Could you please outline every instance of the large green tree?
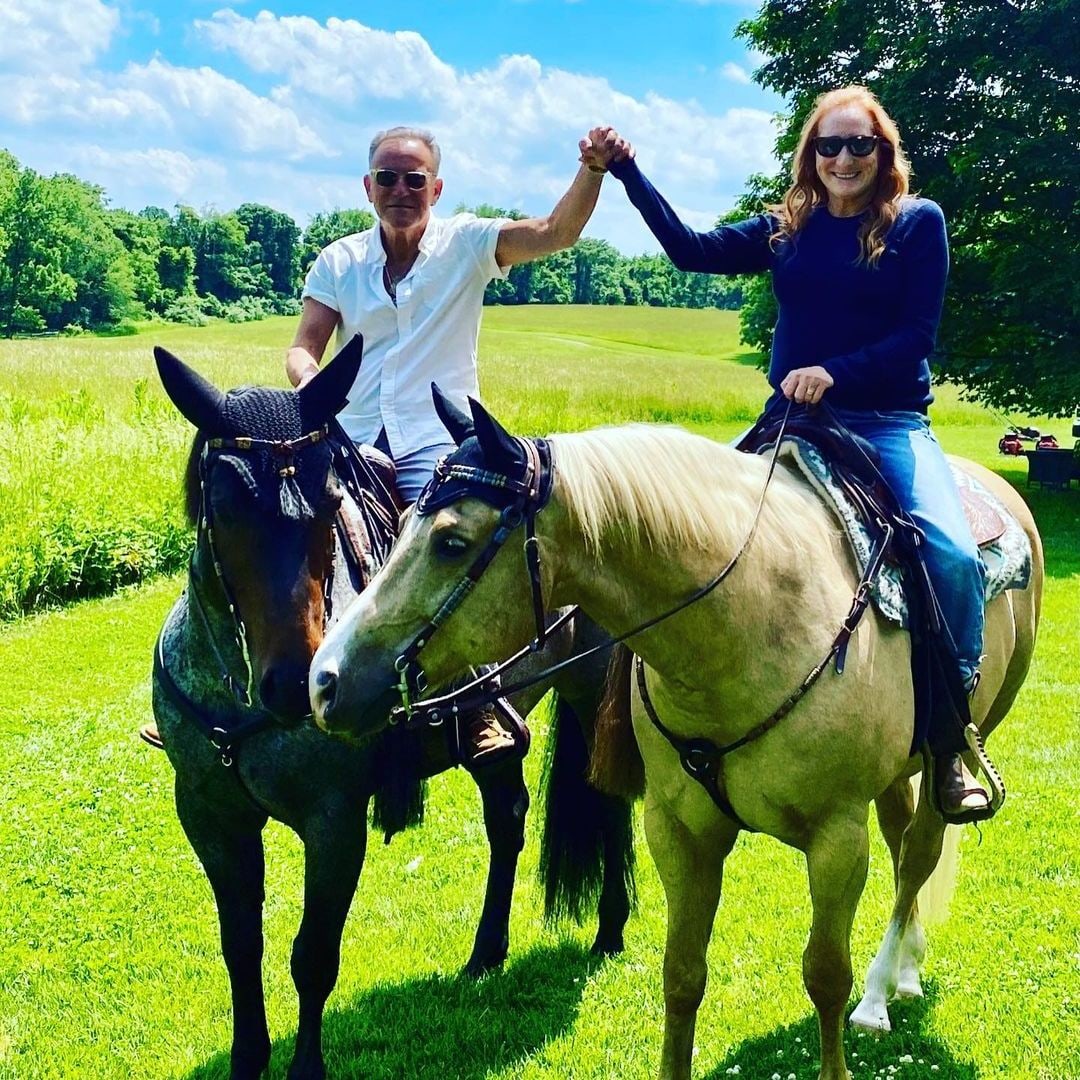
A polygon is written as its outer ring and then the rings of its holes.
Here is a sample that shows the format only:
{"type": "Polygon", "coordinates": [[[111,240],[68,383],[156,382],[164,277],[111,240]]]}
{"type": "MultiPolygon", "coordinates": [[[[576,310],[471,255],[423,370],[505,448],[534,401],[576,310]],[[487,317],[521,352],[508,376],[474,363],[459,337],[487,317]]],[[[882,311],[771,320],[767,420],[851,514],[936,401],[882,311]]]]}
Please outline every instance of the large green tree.
{"type": "Polygon", "coordinates": [[[29,168],[21,168],[11,155],[3,152],[0,156],[0,332],[6,336],[21,332],[59,329],[69,324],[91,327],[115,324],[130,312],[135,291],[135,279],[127,251],[110,226],[101,189],[68,175],[42,177],[29,168]]]}
{"type": "MultiPolygon", "coordinates": [[[[778,142],[779,155],[789,160],[801,125],[817,93],[851,82],[869,85],[898,122],[914,169],[914,189],[942,204],[950,230],[952,267],[936,362],[945,377],[964,383],[977,398],[1000,407],[1063,414],[1080,408],[1080,148],[1078,144],[1080,27],[1075,0],[792,0],[765,0],[755,18],[743,22],[738,33],[770,58],[755,74],[757,82],[786,96],[793,108],[778,142]]],[[[753,302],[743,309],[750,321],[767,322],[753,302]]],[[[759,194],[775,194],[775,184],[759,183],[759,194]]],[[[759,303],[768,304],[764,290],[758,289],[759,303]]]]}
{"type": "Polygon", "coordinates": [[[259,263],[265,267],[273,292],[281,296],[293,296],[296,290],[299,259],[297,243],[300,238],[300,231],[291,216],[261,204],[243,203],[234,213],[246,230],[249,249],[249,263],[259,263]]]}

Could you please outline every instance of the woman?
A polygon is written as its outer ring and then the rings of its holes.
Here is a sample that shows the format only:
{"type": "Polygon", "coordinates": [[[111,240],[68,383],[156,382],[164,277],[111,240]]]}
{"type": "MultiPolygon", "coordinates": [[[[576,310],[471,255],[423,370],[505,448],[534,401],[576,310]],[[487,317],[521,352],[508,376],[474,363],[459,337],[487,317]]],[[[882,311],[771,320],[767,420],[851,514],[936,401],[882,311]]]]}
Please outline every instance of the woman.
{"type": "MultiPolygon", "coordinates": [[[[975,688],[982,648],[984,573],[948,463],[928,424],[927,409],[932,400],[928,360],[939,323],[948,268],[948,250],[943,214],[933,201],[908,196],[910,169],[895,124],[871,92],[858,85],[820,95],[803,127],[793,163],[792,182],[781,204],[755,217],[702,234],[685,226],[635,165],[633,147],[610,128],[594,129],[582,160],[593,169],[606,168],[625,185],[629,197],[674,264],[682,270],[727,274],[770,271],[779,310],[768,377],[775,394],[802,404],[818,404],[827,393],[830,405],[848,427],[873,442],[881,455],[881,468],[900,502],[926,534],[924,553],[968,693],[975,688]]],[[[962,763],[958,736],[937,748],[935,775],[939,806],[946,820],[971,820],[989,815],[989,799],[962,763]]]]}

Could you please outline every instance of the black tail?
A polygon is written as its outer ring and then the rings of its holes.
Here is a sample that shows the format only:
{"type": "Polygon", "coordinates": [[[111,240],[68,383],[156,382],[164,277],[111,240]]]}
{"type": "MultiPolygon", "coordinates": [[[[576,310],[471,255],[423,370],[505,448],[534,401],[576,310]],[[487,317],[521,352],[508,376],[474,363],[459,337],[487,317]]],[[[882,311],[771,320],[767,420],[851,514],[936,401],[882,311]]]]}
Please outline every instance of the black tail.
{"type": "Polygon", "coordinates": [[[630,801],[600,793],[586,782],[590,756],[576,711],[555,694],[550,733],[547,739],[541,793],[545,808],[539,872],[545,891],[545,919],[568,916],[579,924],[598,902],[605,882],[632,902],[635,895],[633,833],[630,801]]]}
{"type": "Polygon", "coordinates": [[[386,844],[398,832],[423,822],[426,782],[419,776],[418,767],[421,760],[421,751],[416,733],[398,727],[388,728],[383,736],[377,761],[382,782],[374,793],[372,821],[373,828],[383,830],[386,844]]]}

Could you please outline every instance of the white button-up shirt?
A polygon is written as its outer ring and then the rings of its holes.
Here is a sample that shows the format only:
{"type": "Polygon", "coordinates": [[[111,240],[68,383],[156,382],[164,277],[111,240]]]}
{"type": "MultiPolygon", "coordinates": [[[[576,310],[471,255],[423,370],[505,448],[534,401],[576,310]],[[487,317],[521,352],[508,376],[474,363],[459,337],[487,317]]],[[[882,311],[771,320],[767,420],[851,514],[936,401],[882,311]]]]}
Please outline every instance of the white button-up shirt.
{"type": "Polygon", "coordinates": [[[431,215],[419,246],[419,255],[407,274],[396,286],[396,305],[384,286],[385,253],[378,227],[334,241],[322,251],[308,273],[303,294],[339,312],[338,348],[359,332],[364,338],[363,362],[346,407],[338,418],[353,441],[373,443],[384,427],[393,457],[448,441],[448,434],[434,411],[429,384],[435,382],[454,401],[465,409],[467,395],[478,396],[477,348],[484,290],[489,280],[507,275],[496,263],[495,250],[503,219],[480,219],[471,214],[459,214],[444,220],[431,215]]]}

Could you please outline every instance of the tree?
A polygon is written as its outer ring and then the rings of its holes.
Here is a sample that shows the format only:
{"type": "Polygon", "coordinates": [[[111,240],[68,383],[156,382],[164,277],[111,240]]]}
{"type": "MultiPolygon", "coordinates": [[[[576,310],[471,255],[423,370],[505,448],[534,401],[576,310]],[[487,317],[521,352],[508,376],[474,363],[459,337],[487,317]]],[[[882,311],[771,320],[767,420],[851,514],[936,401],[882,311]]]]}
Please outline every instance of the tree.
{"type": "Polygon", "coordinates": [[[802,123],[817,93],[850,82],[868,84],[898,122],[914,167],[915,188],[942,205],[951,232],[952,268],[936,361],[945,378],[962,382],[975,397],[995,406],[1063,414],[1080,409],[1080,358],[1076,328],[1080,321],[1080,162],[1076,134],[1080,87],[1075,68],[1080,42],[1075,0],[954,0],[940,5],[918,0],[766,0],[756,17],[741,23],[738,34],[770,57],[754,78],[791,99],[791,117],[776,146],[789,159],[802,123]]]}
{"type": "Polygon", "coordinates": [[[289,215],[260,204],[244,203],[234,213],[247,232],[249,265],[261,264],[270,280],[272,291],[281,296],[292,296],[296,292],[299,257],[297,243],[301,232],[289,215]]]}
{"type": "Polygon", "coordinates": [[[126,250],[108,224],[101,189],[66,174],[45,179],[29,168],[20,168],[14,158],[6,154],[0,157],[0,332],[6,336],[21,332],[60,328],[72,322],[85,327],[115,324],[129,312],[135,289],[135,280],[126,250]]]}

